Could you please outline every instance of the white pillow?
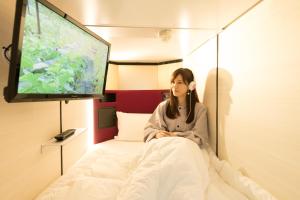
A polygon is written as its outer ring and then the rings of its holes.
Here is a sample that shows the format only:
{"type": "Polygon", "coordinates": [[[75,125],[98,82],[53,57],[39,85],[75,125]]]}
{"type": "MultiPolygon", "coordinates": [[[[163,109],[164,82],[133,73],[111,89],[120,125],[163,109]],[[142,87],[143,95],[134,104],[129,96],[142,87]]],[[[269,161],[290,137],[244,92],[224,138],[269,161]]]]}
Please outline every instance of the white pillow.
{"type": "Polygon", "coordinates": [[[119,133],[118,131],[118,136],[116,139],[120,140],[129,141],[143,141],[144,135],[144,128],[146,124],[150,118],[152,114],[138,113],[126,113],[117,111],[118,125],[119,133]]]}

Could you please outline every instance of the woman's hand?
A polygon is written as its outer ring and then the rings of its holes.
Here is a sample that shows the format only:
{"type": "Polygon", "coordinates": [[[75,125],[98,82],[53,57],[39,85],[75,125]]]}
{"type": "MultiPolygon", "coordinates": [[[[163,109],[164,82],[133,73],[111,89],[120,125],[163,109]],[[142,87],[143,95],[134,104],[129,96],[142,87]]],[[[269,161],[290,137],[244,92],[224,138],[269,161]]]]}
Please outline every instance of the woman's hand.
{"type": "Polygon", "coordinates": [[[168,137],[177,135],[175,133],[166,131],[159,131],[155,136],[155,138],[168,137]]]}

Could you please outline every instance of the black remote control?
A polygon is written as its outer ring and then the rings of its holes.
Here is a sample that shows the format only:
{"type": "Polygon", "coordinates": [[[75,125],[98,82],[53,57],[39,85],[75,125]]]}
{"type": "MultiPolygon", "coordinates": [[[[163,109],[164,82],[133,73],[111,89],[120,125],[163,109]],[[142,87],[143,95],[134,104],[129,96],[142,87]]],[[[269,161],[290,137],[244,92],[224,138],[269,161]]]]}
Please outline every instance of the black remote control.
{"type": "Polygon", "coordinates": [[[59,134],[54,137],[57,141],[62,141],[67,138],[74,134],[76,130],[77,129],[69,129],[59,134]]]}

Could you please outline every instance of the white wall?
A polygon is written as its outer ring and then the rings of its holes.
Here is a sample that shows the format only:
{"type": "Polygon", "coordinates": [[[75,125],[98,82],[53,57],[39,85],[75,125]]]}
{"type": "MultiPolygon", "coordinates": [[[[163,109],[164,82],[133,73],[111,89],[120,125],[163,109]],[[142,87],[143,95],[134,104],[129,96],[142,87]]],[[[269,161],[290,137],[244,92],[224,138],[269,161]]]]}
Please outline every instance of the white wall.
{"type": "Polygon", "coordinates": [[[299,66],[300,62],[299,54],[300,50],[300,26],[298,26],[300,18],[300,0],[265,0],[222,32],[219,38],[219,66],[218,70],[219,78],[219,106],[218,120],[216,123],[215,109],[216,103],[215,99],[216,95],[214,91],[216,78],[216,63],[215,52],[216,42],[212,40],[201,47],[184,60],[184,66],[189,66],[194,72],[196,78],[199,97],[209,109],[209,126],[212,137],[215,131],[214,126],[218,123],[219,129],[219,153],[221,158],[229,161],[235,168],[240,170],[270,192],[279,199],[288,199],[295,200],[300,198],[300,172],[300,147],[299,143],[300,139],[298,123],[300,119],[299,93],[300,89],[299,78],[300,70],[299,66]],[[205,85],[202,84],[205,79],[205,85]]]}
{"type": "MultiPolygon", "coordinates": [[[[0,105],[0,187],[1,199],[6,200],[25,199],[32,199],[44,188],[52,181],[60,175],[60,157],[59,148],[46,148],[41,154],[41,145],[59,132],[59,102],[14,103],[6,103],[2,95],[3,88],[7,85],[7,81],[9,65],[1,54],[0,59],[0,90],[1,92],[0,105]]],[[[87,101],[73,101],[64,108],[64,128],[75,127],[88,127],[89,125],[87,121],[89,110],[87,101]]],[[[0,30],[0,46],[6,46],[11,43],[12,35],[15,4],[15,1],[0,1],[0,19],[1,23],[0,30]]]]}
{"type": "Polygon", "coordinates": [[[132,90],[130,89],[137,90],[158,89],[158,68],[155,64],[155,66],[151,66],[129,65],[119,65],[119,70],[118,68],[119,74],[119,89],[124,90],[132,90]]]}
{"type": "Polygon", "coordinates": [[[199,48],[193,52],[188,56],[184,59],[183,66],[190,68],[193,72],[196,83],[196,87],[198,96],[200,101],[207,107],[208,111],[209,140],[210,146],[216,151],[216,71],[217,61],[216,63],[217,47],[216,38],[212,38],[209,40],[199,48]]]}
{"type": "Polygon", "coordinates": [[[108,69],[107,76],[106,87],[104,87],[108,90],[118,90],[119,88],[119,66],[114,64],[109,64],[108,69]]]}
{"type": "Polygon", "coordinates": [[[299,82],[300,66],[300,42],[299,38],[300,32],[300,0],[265,0],[252,10],[220,34],[220,67],[223,71],[220,75],[220,113],[219,117],[221,141],[220,146],[220,157],[230,161],[234,167],[241,170],[271,192],[279,199],[286,199],[293,200],[300,199],[300,170],[300,129],[299,125],[300,119],[300,86],[299,82]]]}
{"type": "Polygon", "coordinates": [[[110,64],[109,67],[106,88],[108,90],[132,90],[130,89],[136,90],[143,89],[147,90],[160,89],[169,89],[170,85],[170,79],[172,72],[178,68],[182,67],[182,63],[181,62],[175,63],[160,65],[145,65],[147,66],[139,65],[116,65],[110,64]]]}
{"type": "Polygon", "coordinates": [[[173,72],[174,71],[179,68],[182,67],[182,62],[177,62],[179,63],[175,63],[160,65],[158,67],[158,88],[161,89],[170,89],[170,82],[171,76],[173,72]]]}

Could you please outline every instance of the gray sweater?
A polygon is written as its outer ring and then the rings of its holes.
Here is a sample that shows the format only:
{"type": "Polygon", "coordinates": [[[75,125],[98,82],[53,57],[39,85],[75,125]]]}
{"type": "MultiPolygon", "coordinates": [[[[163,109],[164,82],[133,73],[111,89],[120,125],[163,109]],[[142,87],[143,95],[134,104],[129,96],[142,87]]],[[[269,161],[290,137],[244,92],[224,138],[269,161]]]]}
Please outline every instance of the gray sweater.
{"type": "Polygon", "coordinates": [[[173,119],[168,118],[166,114],[167,101],[162,101],[157,107],[150,118],[144,129],[144,141],[147,142],[156,137],[155,136],[160,130],[164,130],[170,132],[175,132],[176,136],[183,137],[190,139],[199,145],[201,148],[206,146],[208,143],[208,139],[207,116],[207,110],[205,106],[200,103],[196,103],[195,108],[195,116],[193,121],[188,124],[185,122],[187,118],[186,113],[186,108],[181,106],[178,107],[179,113],[181,114],[177,118],[173,119]]]}

